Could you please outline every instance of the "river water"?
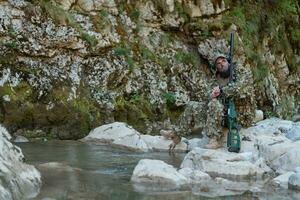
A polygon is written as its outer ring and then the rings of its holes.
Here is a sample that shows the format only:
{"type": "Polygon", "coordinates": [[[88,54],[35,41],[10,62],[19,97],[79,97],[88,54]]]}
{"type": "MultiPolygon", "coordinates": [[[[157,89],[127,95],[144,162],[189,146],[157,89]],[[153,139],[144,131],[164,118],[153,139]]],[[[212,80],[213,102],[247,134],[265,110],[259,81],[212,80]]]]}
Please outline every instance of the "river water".
{"type": "MultiPolygon", "coordinates": [[[[164,152],[138,153],[111,147],[107,145],[90,144],[74,141],[51,141],[43,142],[35,142],[16,144],[21,147],[27,163],[32,164],[41,172],[43,184],[39,195],[33,200],[103,200],[141,200],[197,200],[208,199],[205,197],[195,195],[188,191],[155,192],[137,191],[130,181],[131,176],[134,168],[140,159],[158,159],[174,166],[179,167],[185,155],[184,153],[171,154],[164,152]]],[[[248,193],[238,196],[231,196],[216,198],[225,200],[236,199],[293,199],[298,197],[297,193],[284,190],[282,191],[277,191],[278,195],[271,191],[258,194],[248,193]]]]}

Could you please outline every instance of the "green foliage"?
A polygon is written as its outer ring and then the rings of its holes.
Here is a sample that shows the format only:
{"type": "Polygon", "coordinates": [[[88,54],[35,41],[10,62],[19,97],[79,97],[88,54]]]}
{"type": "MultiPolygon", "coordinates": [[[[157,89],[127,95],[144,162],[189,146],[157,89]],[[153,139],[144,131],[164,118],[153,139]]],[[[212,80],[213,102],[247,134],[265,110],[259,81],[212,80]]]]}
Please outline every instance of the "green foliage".
{"type": "Polygon", "coordinates": [[[156,60],[156,63],[165,68],[171,65],[170,64],[169,58],[168,58],[162,54],[158,55],[158,56],[156,60]]]}
{"type": "MultiPolygon", "coordinates": [[[[53,88],[47,95],[42,97],[40,101],[36,101],[36,91],[29,85],[25,82],[20,82],[17,87],[12,87],[7,84],[1,87],[0,88],[0,96],[8,95],[10,99],[9,103],[5,101],[0,101],[1,105],[4,109],[4,112],[0,118],[2,123],[6,126],[14,130],[23,129],[27,129],[28,136],[32,137],[55,138],[57,133],[51,133],[49,127],[61,127],[60,130],[64,130],[64,132],[69,133],[65,136],[59,138],[66,139],[77,139],[86,135],[93,128],[98,127],[101,118],[100,109],[98,109],[97,105],[93,100],[88,98],[88,94],[84,96],[81,96],[75,99],[69,100],[69,96],[71,91],[68,87],[61,86],[53,88]],[[41,136],[33,130],[43,128],[46,133],[46,135],[41,136]]],[[[80,94],[79,89],[77,94],[80,94]]]]}
{"type": "Polygon", "coordinates": [[[212,32],[218,30],[218,31],[222,29],[223,29],[223,24],[225,23],[206,23],[203,19],[199,18],[200,19],[194,19],[186,25],[187,30],[190,30],[197,33],[196,39],[200,41],[201,41],[213,36],[212,32]]]}
{"type": "Polygon", "coordinates": [[[223,30],[224,28],[222,23],[219,23],[215,22],[217,23],[212,23],[208,24],[208,31],[207,29],[208,35],[212,33],[214,31],[218,31],[218,32],[223,30]]]}
{"type": "Polygon", "coordinates": [[[9,85],[10,84],[5,84],[4,86],[0,87],[0,96],[9,95],[12,101],[18,101],[23,102],[21,101],[27,102],[25,101],[30,100],[30,98],[33,93],[33,92],[30,86],[25,82],[20,82],[17,87],[14,88],[9,85]]]}
{"type": "Polygon", "coordinates": [[[126,43],[121,43],[121,44],[113,49],[114,53],[114,55],[121,57],[124,57],[126,62],[127,62],[128,65],[130,70],[134,70],[132,69],[136,66],[133,58],[131,53],[132,51],[130,45],[126,43]]]}
{"type": "Polygon", "coordinates": [[[299,25],[296,25],[288,27],[289,39],[290,42],[292,46],[292,49],[294,49],[295,54],[300,54],[300,23],[297,24],[299,25]]]}
{"type": "Polygon", "coordinates": [[[157,11],[158,9],[159,14],[163,16],[164,15],[165,15],[167,11],[167,7],[166,6],[165,1],[154,1],[154,5],[156,9],[157,11]]]}
{"type": "Polygon", "coordinates": [[[259,62],[257,66],[253,69],[253,73],[254,81],[257,83],[263,81],[266,76],[267,78],[268,72],[269,74],[269,70],[268,68],[264,63],[260,62],[259,62]]]}
{"type": "Polygon", "coordinates": [[[165,47],[168,47],[170,44],[171,43],[173,42],[171,35],[167,33],[166,33],[162,35],[161,36],[161,45],[165,47]]]}
{"type": "MultiPolygon", "coordinates": [[[[61,135],[60,131],[51,134],[58,134],[59,139],[78,139],[83,137],[88,134],[91,129],[98,126],[101,118],[100,111],[95,105],[92,99],[88,99],[80,97],[80,98],[73,99],[65,102],[63,101],[56,101],[52,108],[50,110],[46,110],[41,107],[40,111],[35,110],[35,118],[39,124],[44,124],[44,126],[51,124],[52,127],[60,127],[59,129],[68,134],[61,135]]],[[[50,98],[56,98],[55,96],[50,98]]]]}
{"type": "Polygon", "coordinates": [[[278,11],[284,14],[285,13],[290,13],[297,14],[297,2],[293,0],[278,0],[277,2],[276,0],[277,6],[278,11]]]}
{"type": "Polygon", "coordinates": [[[175,59],[179,62],[187,64],[190,64],[195,67],[195,65],[196,67],[198,62],[197,55],[191,52],[186,52],[182,50],[180,50],[176,52],[175,59]]]}
{"type": "Polygon", "coordinates": [[[93,35],[87,34],[89,33],[82,32],[81,35],[82,39],[86,41],[87,43],[88,41],[88,43],[91,47],[96,46],[98,42],[97,41],[96,37],[93,35]]]}
{"type": "Polygon", "coordinates": [[[7,42],[0,41],[0,45],[2,45],[10,49],[17,49],[17,43],[14,41],[5,41],[7,42]]]}
{"type": "Polygon", "coordinates": [[[132,1],[128,2],[123,0],[116,0],[116,5],[117,3],[119,13],[121,13],[125,12],[129,14],[134,12],[138,10],[134,9],[136,8],[136,5],[137,1],[132,1]]]}
{"type": "Polygon", "coordinates": [[[253,36],[258,33],[258,28],[259,28],[257,24],[259,23],[256,21],[247,21],[245,27],[245,32],[249,35],[253,36]]]}
{"type": "Polygon", "coordinates": [[[286,95],[282,97],[280,104],[281,109],[281,113],[283,117],[283,118],[291,120],[291,119],[295,113],[295,105],[294,98],[289,97],[291,96],[286,95]]]}
{"type": "Polygon", "coordinates": [[[156,56],[155,53],[154,53],[149,49],[145,46],[143,45],[140,46],[141,55],[143,60],[149,60],[154,61],[156,60],[156,56]]]}
{"type": "Polygon", "coordinates": [[[297,59],[295,55],[291,52],[289,52],[291,53],[286,56],[288,67],[291,72],[300,74],[300,64],[299,59],[297,62],[297,59]]]}
{"type": "Polygon", "coordinates": [[[231,16],[235,23],[236,23],[242,27],[244,27],[246,23],[246,18],[244,12],[245,14],[244,8],[242,7],[236,7],[232,10],[231,15],[231,16]]]}
{"type": "MultiPolygon", "coordinates": [[[[70,104],[74,110],[75,111],[82,114],[82,115],[86,116],[88,121],[94,121],[96,117],[91,114],[91,111],[96,111],[96,110],[91,100],[90,99],[82,98],[80,99],[75,99],[70,102],[70,104]]],[[[97,113],[97,116],[99,116],[99,113],[97,113]]]]}
{"type": "Polygon", "coordinates": [[[201,31],[201,37],[204,38],[210,38],[208,37],[212,36],[211,32],[207,29],[205,29],[201,31]]]}
{"type": "Polygon", "coordinates": [[[165,67],[169,65],[169,59],[162,54],[153,52],[145,46],[144,45],[140,45],[139,50],[141,54],[141,62],[143,63],[150,60],[150,61],[154,62],[159,65],[163,67],[165,67]]]}
{"type": "Polygon", "coordinates": [[[298,27],[294,29],[291,29],[290,35],[291,33],[291,38],[290,38],[293,42],[294,43],[300,43],[300,27],[298,27]]]}
{"type": "Polygon", "coordinates": [[[90,16],[91,21],[92,21],[94,26],[96,30],[96,31],[101,32],[106,28],[110,26],[111,23],[109,19],[109,13],[106,9],[102,9],[95,15],[90,16]]]}
{"type": "Polygon", "coordinates": [[[136,23],[136,27],[133,29],[134,33],[138,34],[137,33],[141,30],[142,25],[141,25],[142,23],[140,19],[140,11],[135,9],[132,11],[131,11],[130,15],[129,15],[132,20],[136,23]]]}
{"type": "Polygon", "coordinates": [[[224,2],[226,6],[230,6],[232,4],[232,0],[224,0],[224,2]]]}
{"type": "Polygon", "coordinates": [[[130,70],[132,71],[135,66],[136,66],[132,56],[128,56],[124,58],[126,58],[126,61],[128,65],[130,70]]]}
{"type": "MultiPolygon", "coordinates": [[[[256,49],[257,40],[258,40],[257,34],[259,31],[259,27],[258,25],[260,20],[260,16],[256,13],[260,11],[255,11],[255,5],[251,5],[251,6],[246,3],[241,5],[230,3],[231,8],[230,12],[226,13],[222,21],[223,21],[224,27],[228,27],[232,24],[233,24],[237,25],[239,32],[242,34],[243,38],[243,42],[247,56],[252,62],[256,63],[256,59],[260,56],[255,54],[257,54],[255,49],[256,49]],[[250,9],[249,10],[249,5],[252,8],[250,9]],[[258,57],[254,59],[253,58],[253,57],[258,57]]],[[[238,39],[234,41],[238,42],[238,39]]],[[[258,72],[258,69],[254,71],[258,72]]],[[[238,46],[237,42],[235,45],[238,46]]]]}
{"type": "Polygon", "coordinates": [[[117,47],[115,48],[114,49],[114,54],[118,56],[128,56],[129,53],[130,55],[130,50],[125,47],[117,47]]]}
{"type": "Polygon", "coordinates": [[[190,18],[188,13],[189,13],[185,7],[183,7],[182,3],[181,3],[177,1],[175,1],[175,9],[176,11],[179,15],[181,17],[185,20],[183,21],[186,22],[190,21],[190,18]]]}
{"type": "Polygon", "coordinates": [[[163,94],[163,98],[165,99],[167,105],[170,107],[174,106],[174,105],[176,101],[175,94],[172,92],[168,92],[163,94]]]}
{"type": "Polygon", "coordinates": [[[140,11],[139,10],[135,10],[135,9],[129,14],[131,15],[129,15],[132,20],[136,22],[139,20],[140,15],[140,11]]]}
{"type": "Polygon", "coordinates": [[[225,4],[230,6],[229,12],[225,13],[222,22],[224,27],[229,27],[232,23],[237,25],[239,34],[242,36],[245,52],[248,59],[255,68],[253,68],[253,72],[256,83],[260,83],[267,74],[269,70],[265,63],[262,60],[259,49],[261,48],[261,42],[263,38],[270,38],[269,47],[274,55],[285,53],[289,68],[293,72],[300,71],[296,62],[295,55],[299,48],[300,41],[299,17],[297,14],[299,7],[296,0],[286,0],[271,1],[226,1],[225,4]]]}
{"type": "Polygon", "coordinates": [[[15,38],[17,35],[16,31],[11,27],[9,27],[8,31],[8,35],[13,38],[15,38]]]}
{"type": "Polygon", "coordinates": [[[138,94],[133,94],[130,99],[130,102],[137,104],[141,102],[142,101],[142,97],[138,94]]]}
{"type": "Polygon", "coordinates": [[[1,102],[6,111],[10,111],[4,113],[4,117],[2,117],[2,122],[6,125],[17,127],[32,127],[33,123],[33,111],[34,107],[32,103],[30,102],[31,100],[32,91],[30,87],[27,83],[23,82],[21,82],[17,87],[13,88],[8,84],[3,85],[5,86],[0,87],[0,96],[8,95],[11,101],[7,102],[1,102]]]}
{"type": "Polygon", "coordinates": [[[61,25],[69,25],[77,29],[81,27],[80,26],[76,21],[73,16],[70,12],[66,11],[59,7],[54,5],[49,1],[45,0],[40,0],[42,1],[38,1],[43,10],[58,24],[61,25]]]}
{"type": "Polygon", "coordinates": [[[277,114],[273,111],[265,111],[264,113],[265,117],[264,115],[265,118],[270,118],[277,117],[277,114]]]}
{"type": "MultiPolygon", "coordinates": [[[[97,44],[97,40],[95,36],[89,34],[84,31],[81,26],[75,19],[72,13],[68,11],[66,11],[59,7],[52,4],[50,1],[46,0],[42,0],[37,2],[39,3],[39,4],[42,8],[49,16],[49,17],[53,19],[56,24],[63,25],[67,25],[72,27],[80,33],[82,39],[86,41],[89,45],[91,47],[95,46],[97,44]]],[[[105,13],[103,10],[102,12],[100,11],[101,14],[105,15],[105,13]]]]}
{"type": "Polygon", "coordinates": [[[135,128],[140,131],[144,131],[146,127],[146,125],[149,121],[154,120],[155,116],[152,106],[148,100],[142,96],[138,94],[133,94],[133,95],[128,98],[130,99],[126,99],[123,97],[118,97],[115,102],[114,105],[115,108],[114,115],[116,121],[122,121],[127,123],[135,128]]]}
{"type": "Polygon", "coordinates": [[[109,15],[109,12],[105,9],[101,9],[100,12],[101,17],[104,17],[102,18],[107,19],[109,15]]]}

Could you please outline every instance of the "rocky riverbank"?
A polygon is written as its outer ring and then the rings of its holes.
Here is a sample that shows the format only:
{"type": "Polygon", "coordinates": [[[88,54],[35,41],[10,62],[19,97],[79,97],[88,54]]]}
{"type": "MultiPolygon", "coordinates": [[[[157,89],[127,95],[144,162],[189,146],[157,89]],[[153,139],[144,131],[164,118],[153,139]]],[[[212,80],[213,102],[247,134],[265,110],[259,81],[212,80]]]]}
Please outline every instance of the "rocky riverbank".
{"type": "Polygon", "coordinates": [[[35,197],[39,193],[41,185],[41,176],[39,172],[32,166],[24,163],[24,156],[22,153],[21,149],[10,142],[11,137],[5,128],[0,124],[0,200],[6,200],[27,199],[35,197]]]}
{"type": "MultiPolygon", "coordinates": [[[[135,168],[131,180],[137,190],[144,191],[162,191],[185,190],[188,188],[196,194],[207,196],[223,196],[228,195],[241,194],[247,191],[252,192],[258,192],[267,186],[278,188],[293,190],[299,190],[300,144],[300,122],[295,122],[274,118],[261,121],[249,128],[241,130],[242,145],[240,153],[232,153],[227,151],[225,141],[223,147],[216,150],[204,149],[203,147],[207,142],[207,138],[195,138],[187,141],[188,145],[184,143],[175,148],[175,151],[189,150],[189,152],[185,157],[179,169],[158,160],[141,160],[135,168]]],[[[94,129],[83,141],[104,142],[121,147],[142,151],[166,151],[169,145],[172,141],[159,136],[146,136],[141,134],[129,126],[123,123],[114,123],[94,129]]]]}

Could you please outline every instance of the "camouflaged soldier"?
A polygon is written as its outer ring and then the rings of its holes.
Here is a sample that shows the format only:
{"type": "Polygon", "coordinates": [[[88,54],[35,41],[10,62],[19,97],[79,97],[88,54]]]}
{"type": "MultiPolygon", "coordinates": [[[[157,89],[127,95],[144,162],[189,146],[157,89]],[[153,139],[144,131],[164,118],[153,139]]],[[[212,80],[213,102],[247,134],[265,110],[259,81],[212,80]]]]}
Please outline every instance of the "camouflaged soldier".
{"type": "Polygon", "coordinates": [[[216,149],[222,146],[222,141],[224,134],[224,117],[224,106],[220,98],[220,94],[224,95],[225,99],[229,98],[233,99],[236,106],[238,117],[238,123],[243,126],[247,126],[251,125],[254,118],[255,108],[256,108],[255,103],[254,95],[253,80],[251,71],[247,69],[240,65],[235,65],[233,72],[233,82],[229,83],[230,73],[230,67],[231,67],[229,63],[224,55],[218,55],[214,60],[214,64],[216,68],[215,85],[212,90],[210,94],[210,101],[208,105],[207,117],[206,126],[206,134],[210,139],[210,141],[206,148],[216,149]]]}

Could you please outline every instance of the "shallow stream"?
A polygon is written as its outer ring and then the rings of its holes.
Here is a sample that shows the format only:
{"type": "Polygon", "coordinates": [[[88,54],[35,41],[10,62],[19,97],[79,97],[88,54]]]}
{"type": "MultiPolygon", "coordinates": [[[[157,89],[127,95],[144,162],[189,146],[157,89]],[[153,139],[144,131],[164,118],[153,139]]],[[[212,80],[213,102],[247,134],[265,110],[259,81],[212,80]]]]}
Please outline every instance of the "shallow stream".
{"type": "MultiPolygon", "coordinates": [[[[185,155],[184,153],[179,153],[171,154],[164,152],[138,153],[111,147],[107,145],[88,144],[75,141],[49,141],[45,142],[35,142],[16,144],[22,148],[27,163],[35,165],[41,171],[43,184],[40,193],[34,200],[94,200],[107,200],[111,199],[116,200],[135,200],[139,199],[146,200],[196,200],[207,199],[207,197],[192,194],[190,191],[177,191],[163,192],[137,191],[130,181],[131,176],[134,168],[140,160],[145,158],[162,160],[176,167],[179,167],[185,155]]],[[[292,191],[283,190],[281,191],[270,191],[257,194],[251,193],[246,193],[241,196],[231,196],[216,198],[212,199],[296,199],[300,194],[292,191]]]]}

